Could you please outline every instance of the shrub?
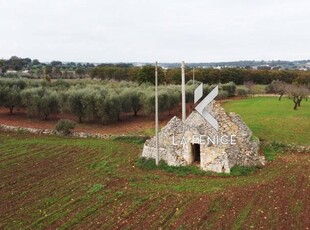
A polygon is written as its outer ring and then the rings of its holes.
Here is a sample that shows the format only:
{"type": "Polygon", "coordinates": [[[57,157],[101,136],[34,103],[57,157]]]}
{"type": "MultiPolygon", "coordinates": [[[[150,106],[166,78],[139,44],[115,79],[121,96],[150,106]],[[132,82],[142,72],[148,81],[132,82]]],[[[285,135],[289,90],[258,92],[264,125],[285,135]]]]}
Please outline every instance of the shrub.
{"type": "Polygon", "coordinates": [[[212,86],[204,84],[203,87],[203,95],[206,95],[210,93],[214,88],[214,86],[212,86]]]}
{"type": "Polygon", "coordinates": [[[192,79],[188,81],[187,80],[186,85],[195,85],[196,87],[202,83],[202,82],[195,80],[193,81],[192,79]]]}
{"type": "Polygon", "coordinates": [[[249,90],[247,89],[242,88],[238,88],[237,91],[237,96],[246,97],[247,97],[249,90]]]}
{"type": "Polygon", "coordinates": [[[231,168],[231,170],[230,175],[233,176],[244,176],[249,175],[255,172],[259,169],[261,168],[258,166],[243,166],[235,165],[235,166],[231,168]]]}
{"type": "Polygon", "coordinates": [[[16,79],[0,79],[0,86],[9,86],[7,87],[12,88],[14,86],[15,86],[21,89],[25,89],[28,85],[29,82],[22,78],[18,78],[16,79]]]}
{"type": "Polygon", "coordinates": [[[141,145],[143,145],[148,138],[149,137],[135,136],[117,136],[119,137],[115,137],[114,140],[119,141],[130,143],[141,145]]]}
{"type": "Polygon", "coordinates": [[[275,142],[271,142],[273,143],[268,143],[265,145],[263,145],[263,149],[265,157],[267,161],[273,161],[276,157],[279,154],[285,152],[286,146],[283,144],[275,142]]]}
{"type": "Polygon", "coordinates": [[[269,93],[276,93],[276,91],[273,84],[274,80],[272,83],[266,86],[266,91],[267,95],[269,93]]]}
{"type": "Polygon", "coordinates": [[[72,130],[75,128],[76,124],[75,122],[70,120],[66,120],[62,119],[63,120],[59,120],[56,125],[55,128],[56,131],[65,134],[63,135],[67,135],[71,134],[72,130]]]}
{"type": "Polygon", "coordinates": [[[222,86],[223,90],[227,92],[228,93],[228,97],[232,97],[235,96],[236,90],[236,84],[234,82],[230,82],[226,84],[223,84],[222,86]]]}
{"type": "Polygon", "coordinates": [[[220,91],[217,97],[215,98],[219,100],[228,98],[228,92],[226,91],[220,91]]]}

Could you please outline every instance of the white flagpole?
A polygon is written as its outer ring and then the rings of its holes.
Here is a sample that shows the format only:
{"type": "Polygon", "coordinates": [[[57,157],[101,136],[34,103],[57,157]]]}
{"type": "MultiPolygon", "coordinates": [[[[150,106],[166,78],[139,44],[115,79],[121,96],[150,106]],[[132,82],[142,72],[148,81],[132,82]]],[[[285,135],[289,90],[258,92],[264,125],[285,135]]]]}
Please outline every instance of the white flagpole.
{"type": "Polygon", "coordinates": [[[185,65],[183,60],[181,68],[182,70],[182,121],[185,122],[186,118],[186,105],[185,90],[185,65]]]}
{"type": "Polygon", "coordinates": [[[156,60],[155,67],[155,123],[156,141],[156,165],[160,164],[159,163],[159,146],[158,129],[158,64],[156,60]]]}

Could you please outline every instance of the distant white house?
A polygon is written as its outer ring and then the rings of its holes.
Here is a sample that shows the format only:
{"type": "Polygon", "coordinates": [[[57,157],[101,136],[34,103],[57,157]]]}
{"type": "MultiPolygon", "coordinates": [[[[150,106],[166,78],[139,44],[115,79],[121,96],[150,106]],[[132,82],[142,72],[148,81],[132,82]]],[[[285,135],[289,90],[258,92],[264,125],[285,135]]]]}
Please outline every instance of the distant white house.
{"type": "Polygon", "coordinates": [[[9,74],[13,74],[18,72],[15,70],[7,70],[6,73],[9,74]]]}

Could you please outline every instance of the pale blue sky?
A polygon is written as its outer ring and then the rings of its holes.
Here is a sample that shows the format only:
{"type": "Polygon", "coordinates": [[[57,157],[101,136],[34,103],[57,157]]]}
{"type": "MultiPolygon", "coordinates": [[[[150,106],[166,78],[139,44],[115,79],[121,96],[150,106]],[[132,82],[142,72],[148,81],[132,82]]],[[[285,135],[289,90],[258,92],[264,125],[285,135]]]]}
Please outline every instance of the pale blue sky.
{"type": "Polygon", "coordinates": [[[24,57],[37,58],[42,61],[59,60],[63,61],[116,62],[132,62],[139,61],[152,62],[156,60],[160,62],[178,62],[182,60],[189,62],[231,61],[236,60],[285,60],[310,59],[310,0],[174,0],[43,0],[0,0],[0,57],[7,58],[13,55],[24,57]]]}

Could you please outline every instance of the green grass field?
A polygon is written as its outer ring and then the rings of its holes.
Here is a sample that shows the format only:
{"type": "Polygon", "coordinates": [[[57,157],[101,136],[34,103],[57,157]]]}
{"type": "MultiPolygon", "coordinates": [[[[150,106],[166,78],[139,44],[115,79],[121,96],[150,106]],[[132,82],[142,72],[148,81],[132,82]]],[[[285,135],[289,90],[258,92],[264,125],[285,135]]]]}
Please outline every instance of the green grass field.
{"type": "Polygon", "coordinates": [[[235,112],[240,115],[253,132],[253,134],[262,140],[271,142],[274,141],[281,143],[287,144],[310,145],[310,101],[303,101],[301,106],[297,111],[293,110],[293,102],[287,98],[283,98],[280,102],[276,97],[263,98],[265,97],[255,97],[242,100],[228,101],[223,104],[226,111],[231,112],[235,112]]]}
{"type": "MultiPolygon", "coordinates": [[[[266,93],[266,89],[267,85],[263,85],[255,84],[253,88],[253,93],[256,94],[264,94],[266,93]]],[[[237,85],[237,89],[247,89],[245,85],[237,85]]]]}

